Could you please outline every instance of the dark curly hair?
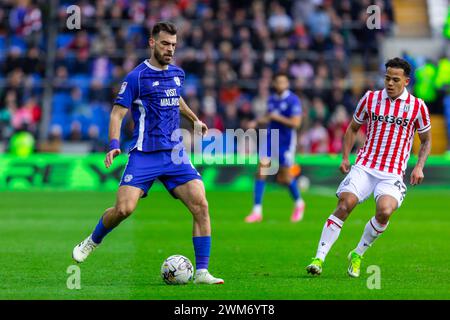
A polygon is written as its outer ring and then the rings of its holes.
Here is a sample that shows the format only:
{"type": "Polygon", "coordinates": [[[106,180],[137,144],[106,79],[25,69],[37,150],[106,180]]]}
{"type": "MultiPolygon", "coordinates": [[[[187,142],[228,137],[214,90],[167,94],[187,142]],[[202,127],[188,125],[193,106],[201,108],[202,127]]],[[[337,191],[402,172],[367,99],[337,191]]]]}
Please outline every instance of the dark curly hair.
{"type": "Polygon", "coordinates": [[[405,60],[398,57],[395,57],[395,58],[388,60],[385,65],[386,69],[389,67],[394,68],[404,69],[404,74],[409,77],[411,72],[411,65],[405,60]]]}

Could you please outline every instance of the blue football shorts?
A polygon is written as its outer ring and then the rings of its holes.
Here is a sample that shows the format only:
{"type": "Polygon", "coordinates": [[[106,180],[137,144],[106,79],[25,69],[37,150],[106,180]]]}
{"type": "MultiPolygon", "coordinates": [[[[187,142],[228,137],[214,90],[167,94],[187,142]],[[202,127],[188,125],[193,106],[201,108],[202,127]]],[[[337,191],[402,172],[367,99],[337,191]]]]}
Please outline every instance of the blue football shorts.
{"type": "Polygon", "coordinates": [[[129,154],[129,158],[120,182],[120,186],[132,186],[142,189],[145,194],[141,197],[146,197],[154,181],[158,179],[162,182],[167,190],[176,198],[173,191],[176,187],[195,179],[202,180],[201,176],[190,161],[184,150],[181,151],[181,163],[173,163],[171,156],[172,150],[163,150],[151,152],[144,152],[134,149],[129,154]]]}

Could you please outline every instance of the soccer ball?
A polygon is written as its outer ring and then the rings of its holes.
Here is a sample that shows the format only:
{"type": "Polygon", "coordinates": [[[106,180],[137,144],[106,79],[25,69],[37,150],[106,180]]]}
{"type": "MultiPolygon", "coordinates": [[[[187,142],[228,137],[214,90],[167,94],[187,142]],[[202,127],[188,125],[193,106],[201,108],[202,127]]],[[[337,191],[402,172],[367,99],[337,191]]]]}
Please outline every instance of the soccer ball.
{"type": "Polygon", "coordinates": [[[310,181],[308,177],[304,176],[300,176],[298,179],[298,186],[301,192],[304,192],[308,190],[310,186],[310,181]]]}
{"type": "Polygon", "coordinates": [[[180,255],[172,255],[166,259],[163,263],[161,267],[161,276],[165,283],[170,285],[183,284],[187,284],[193,277],[194,268],[190,260],[184,256],[180,255]]]}

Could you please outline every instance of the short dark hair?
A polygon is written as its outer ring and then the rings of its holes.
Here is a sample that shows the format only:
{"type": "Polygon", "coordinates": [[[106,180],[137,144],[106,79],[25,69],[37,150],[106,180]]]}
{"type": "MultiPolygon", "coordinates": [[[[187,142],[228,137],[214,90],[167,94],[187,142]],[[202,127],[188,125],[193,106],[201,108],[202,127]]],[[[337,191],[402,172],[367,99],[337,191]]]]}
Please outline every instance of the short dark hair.
{"type": "Polygon", "coordinates": [[[395,58],[388,60],[385,65],[386,69],[389,67],[403,69],[405,75],[409,77],[411,72],[411,65],[405,60],[398,57],[395,57],[395,58]]]}
{"type": "Polygon", "coordinates": [[[176,25],[168,21],[159,21],[161,22],[157,22],[153,27],[151,32],[151,36],[152,38],[156,38],[159,34],[159,33],[163,31],[168,33],[172,35],[176,35],[177,31],[176,25]]]}
{"type": "Polygon", "coordinates": [[[279,77],[286,77],[289,81],[289,76],[286,72],[280,71],[276,72],[273,76],[273,80],[275,80],[279,77]]]}

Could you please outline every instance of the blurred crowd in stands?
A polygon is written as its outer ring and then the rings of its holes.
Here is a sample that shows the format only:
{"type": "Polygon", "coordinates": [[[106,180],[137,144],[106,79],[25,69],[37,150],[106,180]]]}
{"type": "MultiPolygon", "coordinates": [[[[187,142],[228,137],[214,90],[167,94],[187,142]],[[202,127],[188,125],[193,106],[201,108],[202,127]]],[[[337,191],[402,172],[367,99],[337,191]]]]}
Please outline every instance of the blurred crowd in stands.
{"type": "MultiPolygon", "coordinates": [[[[175,63],[186,71],[184,97],[188,104],[210,128],[225,129],[246,128],[248,121],[266,113],[266,102],[271,90],[271,78],[275,72],[284,71],[291,77],[291,88],[302,99],[304,120],[299,135],[297,151],[310,153],[341,152],[342,138],[358,99],[364,90],[377,88],[382,84],[370,78],[356,86],[352,83],[351,70],[353,64],[358,61],[364,71],[377,73],[384,69],[379,57],[379,41],[391,31],[393,16],[389,0],[374,1],[382,10],[381,30],[369,30],[366,26],[367,8],[373,1],[365,0],[310,0],[290,1],[188,0],[168,1],[118,0],[76,1],[81,10],[81,30],[68,30],[66,23],[68,16],[67,9],[75,1],[59,0],[57,8],[50,8],[52,1],[28,0],[5,0],[0,7],[0,140],[6,141],[15,130],[28,130],[36,137],[44,131],[50,141],[90,141],[94,152],[104,151],[107,145],[109,114],[115,96],[125,75],[150,55],[147,43],[152,25],[159,20],[170,20],[178,26],[178,41],[175,63]],[[39,130],[47,91],[51,100],[47,129],[43,131],[39,130]],[[52,10],[56,10],[54,18],[50,19],[52,10]]],[[[129,116],[123,128],[122,139],[125,145],[131,138],[133,125],[129,116]]],[[[189,125],[182,120],[183,127],[189,125]]]]}

